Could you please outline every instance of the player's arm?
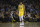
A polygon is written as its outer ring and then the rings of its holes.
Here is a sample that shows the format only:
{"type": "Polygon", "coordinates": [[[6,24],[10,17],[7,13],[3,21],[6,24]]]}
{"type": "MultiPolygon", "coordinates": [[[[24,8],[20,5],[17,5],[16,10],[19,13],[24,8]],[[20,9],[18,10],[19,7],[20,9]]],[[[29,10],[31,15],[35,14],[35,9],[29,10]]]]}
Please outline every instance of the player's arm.
{"type": "Polygon", "coordinates": [[[25,5],[23,6],[24,10],[24,14],[26,17],[26,14],[25,5]]]}
{"type": "Polygon", "coordinates": [[[19,11],[19,6],[18,4],[18,9],[16,11],[17,16],[19,11]]]}
{"type": "Polygon", "coordinates": [[[23,5],[24,10],[25,12],[25,5],[23,5]]]}
{"type": "Polygon", "coordinates": [[[18,6],[18,12],[19,10],[19,4],[18,6]]]}

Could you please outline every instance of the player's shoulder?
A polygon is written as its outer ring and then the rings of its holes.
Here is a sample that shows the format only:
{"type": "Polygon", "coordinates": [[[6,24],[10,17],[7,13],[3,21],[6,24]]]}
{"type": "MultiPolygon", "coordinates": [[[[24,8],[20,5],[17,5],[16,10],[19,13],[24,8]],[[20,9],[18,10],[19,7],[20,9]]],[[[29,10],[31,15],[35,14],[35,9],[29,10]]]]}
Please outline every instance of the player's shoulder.
{"type": "Polygon", "coordinates": [[[17,5],[20,6],[20,5],[21,4],[17,5]]]}
{"type": "Polygon", "coordinates": [[[21,5],[26,6],[24,4],[21,5]]]}

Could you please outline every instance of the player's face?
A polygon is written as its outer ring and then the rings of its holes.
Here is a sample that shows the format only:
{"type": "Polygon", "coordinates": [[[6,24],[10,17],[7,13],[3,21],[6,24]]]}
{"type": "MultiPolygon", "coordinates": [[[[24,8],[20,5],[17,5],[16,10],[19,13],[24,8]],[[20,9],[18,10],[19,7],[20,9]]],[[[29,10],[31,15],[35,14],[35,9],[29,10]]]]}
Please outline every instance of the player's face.
{"type": "Polygon", "coordinates": [[[22,4],[22,2],[19,3],[22,4]]]}

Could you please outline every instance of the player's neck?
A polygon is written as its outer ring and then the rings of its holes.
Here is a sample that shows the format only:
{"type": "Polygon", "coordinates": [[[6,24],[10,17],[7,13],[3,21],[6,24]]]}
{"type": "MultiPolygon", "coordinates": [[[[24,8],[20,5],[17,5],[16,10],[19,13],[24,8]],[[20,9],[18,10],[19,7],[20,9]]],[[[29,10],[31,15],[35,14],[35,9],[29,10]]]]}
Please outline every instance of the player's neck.
{"type": "Polygon", "coordinates": [[[22,5],[24,4],[19,4],[22,5]]]}

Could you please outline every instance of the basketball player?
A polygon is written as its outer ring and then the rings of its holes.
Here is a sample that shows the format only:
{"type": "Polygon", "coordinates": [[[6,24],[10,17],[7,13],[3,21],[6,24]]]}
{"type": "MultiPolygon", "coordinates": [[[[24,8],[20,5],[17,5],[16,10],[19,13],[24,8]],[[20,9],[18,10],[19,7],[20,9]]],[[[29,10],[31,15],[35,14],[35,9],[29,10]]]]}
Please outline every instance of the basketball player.
{"type": "Polygon", "coordinates": [[[18,6],[18,12],[20,13],[18,13],[20,21],[21,23],[23,21],[24,11],[25,11],[25,7],[22,3],[21,1],[20,4],[18,6]]]}

